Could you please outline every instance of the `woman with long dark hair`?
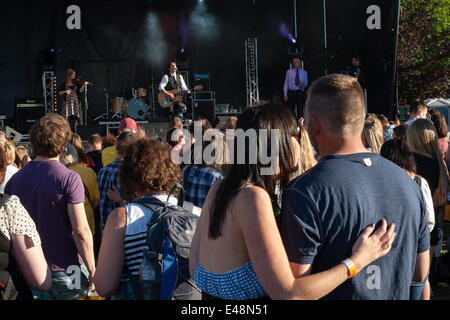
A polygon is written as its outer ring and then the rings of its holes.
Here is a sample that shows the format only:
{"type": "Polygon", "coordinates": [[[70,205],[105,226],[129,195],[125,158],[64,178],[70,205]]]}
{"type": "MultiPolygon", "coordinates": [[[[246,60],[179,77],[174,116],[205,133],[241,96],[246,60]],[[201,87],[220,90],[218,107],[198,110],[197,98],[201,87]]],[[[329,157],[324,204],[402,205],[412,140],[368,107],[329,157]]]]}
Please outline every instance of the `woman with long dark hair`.
{"type": "MultiPolygon", "coordinates": [[[[348,279],[348,268],[342,263],[323,272],[297,279],[294,278],[277,226],[274,212],[278,211],[279,195],[289,182],[292,172],[297,171],[298,155],[298,142],[294,137],[297,133],[297,123],[290,110],[282,106],[268,104],[246,109],[238,119],[233,154],[234,162],[226,171],[226,178],[211,188],[204,205],[191,246],[190,259],[190,272],[196,284],[203,292],[203,299],[257,299],[267,297],[274,299],[317,299],[324,296],[348,279]],[[267,163],[260,158],[255,161],[251,158],[262,148],[270,153],[278,149],[276,163],[267,163]],[[242,137],[241,129],[250,136],[256,134],[256,139],[242,137]],[[275,174],[268,174],[263,169],[275,168],[275,174]]],[[[393,225],[387,231],[386,220],[383,224],[373,235],[369,236],[375,228],[369,226],[359,238],[353,248],[351,259],[360,269],[388,252],[394,238],[393,225]]]]}

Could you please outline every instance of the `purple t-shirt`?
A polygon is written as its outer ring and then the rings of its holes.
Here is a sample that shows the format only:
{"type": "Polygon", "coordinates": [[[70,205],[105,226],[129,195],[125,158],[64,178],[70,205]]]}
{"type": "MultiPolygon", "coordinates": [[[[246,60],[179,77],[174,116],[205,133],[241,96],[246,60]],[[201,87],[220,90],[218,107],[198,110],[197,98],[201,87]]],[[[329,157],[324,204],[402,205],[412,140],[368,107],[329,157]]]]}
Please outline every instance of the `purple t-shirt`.
{"type": "Polygon", "coordinates": [[[51,271],[61,271],[72,265],[82,265],[83,261],[79,255],[74,240],[67,205],[72,204],[84,203],[85,199],[83,182],[78,174],[68,169],[56,160],[50,161],[33,161],[29,163],[10,179],[5,188],[5,194],[18,196],[34,221],[42,241],[42,248],[51,271]]]}

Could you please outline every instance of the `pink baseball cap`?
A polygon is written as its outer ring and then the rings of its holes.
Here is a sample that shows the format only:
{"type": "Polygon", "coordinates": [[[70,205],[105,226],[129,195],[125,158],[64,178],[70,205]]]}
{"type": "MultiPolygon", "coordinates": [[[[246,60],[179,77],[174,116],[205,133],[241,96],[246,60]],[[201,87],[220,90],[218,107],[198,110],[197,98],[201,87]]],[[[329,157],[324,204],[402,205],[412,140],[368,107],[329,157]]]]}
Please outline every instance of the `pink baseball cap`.
{"type": "Polygon", "coordinates": [[[126,119],[121,120],[118,131],[119,133],[119,134],[125,131],[129,131],[135,133],[133,134],[137,135],[137,125],[135,121],[133,119],[129,118],[124,118],[126,119]]]}

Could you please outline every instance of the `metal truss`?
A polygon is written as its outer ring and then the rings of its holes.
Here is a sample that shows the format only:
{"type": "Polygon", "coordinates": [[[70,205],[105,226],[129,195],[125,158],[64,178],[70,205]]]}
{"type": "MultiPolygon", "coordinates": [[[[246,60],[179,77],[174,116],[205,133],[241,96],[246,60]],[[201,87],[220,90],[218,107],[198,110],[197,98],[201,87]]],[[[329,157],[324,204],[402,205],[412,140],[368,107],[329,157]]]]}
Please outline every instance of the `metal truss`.
{"type": "Polygon", "coordinates": [[[247,107],[249,107],[259,103],[258,71],[257,46],[257,38],[250,38],[245,41],[246,59],[246,77],[247,99],[247,107]]]}
{"type": "Polygon", "coordinates": [[[51,113],[55,113],[57,111],[56,107],[57,107],[56,84],[56,80],[55,73],[52,71],[44,71],[42,75],[42,80],[43,94],[44,100],[45,114],[51,113]]]}

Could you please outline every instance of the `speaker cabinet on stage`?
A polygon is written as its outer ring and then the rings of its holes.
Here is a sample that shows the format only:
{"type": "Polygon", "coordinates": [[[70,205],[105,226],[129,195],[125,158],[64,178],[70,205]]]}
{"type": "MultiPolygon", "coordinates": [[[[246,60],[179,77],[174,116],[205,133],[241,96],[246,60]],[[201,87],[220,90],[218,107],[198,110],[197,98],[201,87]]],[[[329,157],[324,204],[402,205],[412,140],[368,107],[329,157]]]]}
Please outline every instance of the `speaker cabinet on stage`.
{"type": "Polygon", "coordinates": [[[105,125],[78,125],[76,128],[76,133],[80,135],[81,139],[85,141],[88,140],[89,136],[93,134],[100,134],[104,138],[107,134],[107,130],[105,125]]]}
{"type": "Polygon", "coordinates": [[[208,119],[210,123],[214,126],[214,125],[216,121],[216,108],[215,101],[194,101],[193,104],[193,110],[194,120],[196,120],[200,118],[204,118],[208,119]]]}
{"type": "Polygon", "coordinates": [[[28,134],[33,124],[42,117],[45,116],[45,109],[44,105],[43,98],[15,98],[15,123],[16,129],[19,133],[24,134],[28,134]]]}

